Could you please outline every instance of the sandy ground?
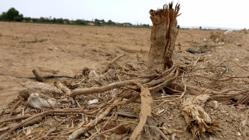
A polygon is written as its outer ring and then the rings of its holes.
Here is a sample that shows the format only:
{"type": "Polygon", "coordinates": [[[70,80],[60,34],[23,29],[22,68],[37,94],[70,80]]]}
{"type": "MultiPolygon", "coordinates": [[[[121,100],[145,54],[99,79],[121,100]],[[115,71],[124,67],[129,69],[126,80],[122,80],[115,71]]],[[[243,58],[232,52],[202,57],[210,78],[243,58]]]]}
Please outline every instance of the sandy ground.
{"type": "MultiPolygon", "coordinates": [[[[111,59],[116,55],[120,53],[125,53],[130,56],[140,54],[145,58],[150,46],[150,29],[136,28],[106,27],[77,26],[42,24],[9,23],[3,22],[0,25],[0,70],[0,105],[4,105],[16,96],[18,91],[22,89],[21,83],[26,81],[28,77],[32,77],[32,68],[39,68],[45,71],[48,70],[56,70],[63,75],[73,75],[78,71],[87,66],[88,67],[93,68],[98,65],[111,59]]],[[[216,52],[208,54],[206,57],[216,57],[219,59],[242,64],[244,68],[234,72],[240,74],[242,73],[248,73],[249,47],[249,34],[244,35],[236,35],[237,38],[228,38],[228,43],[222,46],[216,48],[216,52]]],[[[197,45],[210,36],[210,33],[215,31],[185,30],[181,30],[178,37],[176,49],[176,52],[181,55],[186,53],[185,50],[190,47],[197,45]]],[[[180,59],[185,59],[184,57],[180,59]]]]}
{"type": "MultiPolygon", "coordinates": [[[[32,80],[32,69],[37,68],[44,72],[55,71],[60,75],[73,76],[85,67],[94,68],[98,66],[103,65],[117,56],[121,54],[126,54],[125,59],[119,60],[127,63],[141,59],[145,60],[150,46],[150,29],[138,28],[106,27],[80,26],[40,24],[14,23],[0,22],[0,106],[6,105],[10,101],[15,98],[19,91],[23,89],[23,83],[32,80]]],[[[176,44],[175,59],[176,63],[184,64],[193,63],[199,68],[208,68],[216,65],[226,69],[226,73],[230,76],[244,77],[249,76],[249,33],[245,31],[234,32],[224,34],[224,31],[218,30],[180,30],[176,44]],[[220,33],[225,36],[219,36],[210,44],[209,42],[211,33],[220,33]],[[205,52],[202,54],[191,53],[187,52],[188,48],[195,49],[200,49],[205,52]]],[[[243,139],[249,136],[249,124],[247,121],[245,128],[248,130],[240,131],[241,127],[239,125],[242,121],[248,118],[248,106],[243,106],[241,110],[233,106],[219,104],[215,109],[210,102],[205,109],[214,118],[219,120],[223,130],[226,130],[217,139],[243,139]],[[240,132],[245,132],[242,137],[240,132]]],[[[214,90],[219,90],[220,87],[224,88],[235,87],[248,89],[249,82],[236,80],[219,85],[212,83],[206,83],[200,79],[196,78],[185,82],[192,82],[201,87],[207,87],[214,90]]],[[[175,105],[167,104],[162,109],[166,110],[164,116],[170,116],[161,121],[165,122],[169,128],[173,127],[181,129],[185,122],[177,121],[179,122],[172,121],[174,116],[178,120],[183,120],[179,113],[179,109],[175,108],[175,105]]],[[[200,75],[212,78],[216,78],[218,69],[212,71],[211,69],[206,71],[200,71],[200,75]]],[[[190,139],[191,137],[186,135],[180,136],[179,134],[179,139],[190,139]]]]}
{"type": "Polygon", "coordinates": [[[140,49],[148,50],[149,44],[149,29],[135,29],[129,28],[97,27],[72,26],[56,25],[29,24],[17,23],[0,23],[0,84],[0,105],[4,105],[16,96],[18,91],[22,89],[20,82],[27,80],[25,77],[32,77],[32,73],[31,70],[36,67],[47,70],[58,70],[65,75],[73,75],[84,67],[88,67],[93,68],[100,63],[112,58],[113,54],[121,51],[134,52],[140,51],[140,49]]]}

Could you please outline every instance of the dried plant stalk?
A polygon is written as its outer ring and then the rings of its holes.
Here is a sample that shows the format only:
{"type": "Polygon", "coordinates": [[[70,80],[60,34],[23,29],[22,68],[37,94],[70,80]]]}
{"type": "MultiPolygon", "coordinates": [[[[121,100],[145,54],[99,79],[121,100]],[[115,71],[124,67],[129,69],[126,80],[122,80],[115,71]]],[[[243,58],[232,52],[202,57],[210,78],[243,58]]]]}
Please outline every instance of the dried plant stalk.
{"type": "Polygon", "coordinates": [[[203,108],[205,104],[210,97],[210,96],[206,94],[202,94],[204,95],[193,96],[186,98],[182,103],[182,113],[188,126],[187,129],[196,137],[201,137],[206,135],[207,134],[215,134],[216,131],[218,127],[213,121],[209,115],[205,112],[204,108],[203,108]]]}
{"type": "Polygon", "coordinates": [[[151,32],[151,45],[149,53],[149,57],[148,64],[150,68],[154,68],[155,67],[161,69],[165,69],[169,68],[173,66],[173,62],[172,57],[175,46],[175,43],[178,32],[177,25],[177,19],[176,21],[177,16],[179,16],[180,5],[176,3],[175,7],[173,7],[173,3],[169,3],[169,4],[164,5],[163,9],[156,10],[150,10],[151,19],[153,24],[151,32]]]}

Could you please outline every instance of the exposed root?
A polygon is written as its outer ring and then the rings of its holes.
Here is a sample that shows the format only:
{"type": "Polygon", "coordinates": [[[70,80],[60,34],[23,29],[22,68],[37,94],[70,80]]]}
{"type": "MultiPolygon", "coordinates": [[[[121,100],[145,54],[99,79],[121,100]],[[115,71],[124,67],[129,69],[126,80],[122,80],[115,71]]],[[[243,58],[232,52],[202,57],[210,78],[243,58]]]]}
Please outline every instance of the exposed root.
{"type": "Polygon", "coordinates": [[[103,73],[107,72],[111,67],[114,63],[122,57],[126,55],[124,54],[120,54],[122,55],[119,55],[109,62],[106,67],[103,71],[103,73]]]}
{"type": "Polygon", "coordinates": [[[139,122],[135,129],[134,130],[130,138],[130,140],[136,140],[140,139],[141,133],[145,124],[146,124],[147,118],[151,116],[152,107],[151,107],[153,100],[150,93],[149,89],[141,86],[141,94],[140,92],[141,100],[141,109],[139,118],[139,122]]]}
{"type": "Polygon", "coordinates": [[[83,89],[76,89],[72,91],[71,97],[74,97],[78,95],[86,95],[95,93],[99,93],[114,89],[114,88],[118,88],[123,87],[129,85],[135,85],[133,84],[137,82],[134,80],[126,80],[128,81],[123,81],[109,84],[109,85],[104,86],[100,87],[87,88],[83,89]]]}

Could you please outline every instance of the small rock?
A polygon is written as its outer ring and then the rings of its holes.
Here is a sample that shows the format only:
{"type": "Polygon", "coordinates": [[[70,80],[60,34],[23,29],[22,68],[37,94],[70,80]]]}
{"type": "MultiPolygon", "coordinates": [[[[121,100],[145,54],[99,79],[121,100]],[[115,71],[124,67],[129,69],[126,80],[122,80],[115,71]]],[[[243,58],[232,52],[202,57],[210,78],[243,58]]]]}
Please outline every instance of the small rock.
{"type": "Polygon", "coordinates": [[[88,105],[90,105],[98,103],[100,101],[97,99],[92,99],[94,100],[89,100],[88,103],[88,105]]]}
{"type": "Polygon", "coordinates": [[[28,105],[34,108],[38,109],[49,108],[53,108],[58,104],[56,100],[57,99],[52,98],[48,98],[40,96],[40,94],[38,93],[31,93],[27,101],[28,105]]]}
{"type": "Polygon", "coordinates": [[[207,52],[198,48],[188,48],[186,51],[193,54],[199,54],[207,52]]]}
{"type": "Polygon", "coordinates": [[[212,101],[211,100],[210,105],[213,109],[217,109],[219,106],[219,105],[217,101],[212,101]]]}

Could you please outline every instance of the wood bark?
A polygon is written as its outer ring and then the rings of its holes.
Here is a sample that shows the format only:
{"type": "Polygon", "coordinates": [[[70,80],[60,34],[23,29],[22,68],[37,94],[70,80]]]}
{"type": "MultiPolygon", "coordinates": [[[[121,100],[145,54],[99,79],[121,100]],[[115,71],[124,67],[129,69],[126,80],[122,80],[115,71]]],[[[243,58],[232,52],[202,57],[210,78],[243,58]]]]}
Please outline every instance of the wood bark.
{"type": "Polygon", "coordinates": [[[164,5],[163,9],[154,10],[150,10],[150,17],[153,25],[152,28],[150,41],[151,39],[151,45],[149,53],[148,64],[149,68],[155,68],[160,70],[164,70],[169,68],[173,66],[173,62],[172,58],[175,46],[175,43],[178,32],[177,21],[177,16],[179,16],[180,5],[176,3],[175,7],[173,7],[173,3],[169,3],[169,4],[164,5]]]}

